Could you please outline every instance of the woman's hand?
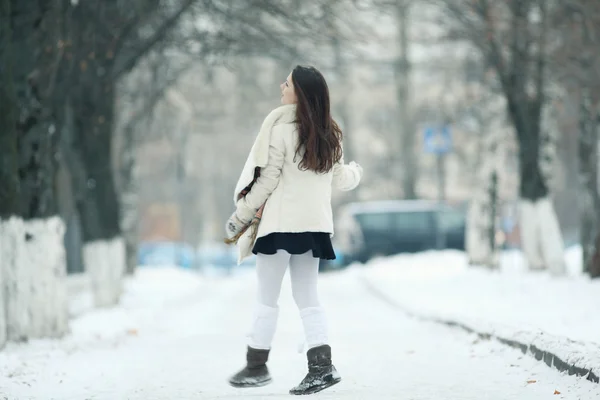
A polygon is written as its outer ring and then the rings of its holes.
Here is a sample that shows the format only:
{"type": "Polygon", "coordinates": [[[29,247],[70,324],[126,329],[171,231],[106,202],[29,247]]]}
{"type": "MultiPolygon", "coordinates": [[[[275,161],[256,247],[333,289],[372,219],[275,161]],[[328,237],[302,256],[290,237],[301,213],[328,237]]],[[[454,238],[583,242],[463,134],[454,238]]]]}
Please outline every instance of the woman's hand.
{"type": "Polygon", "coordinates": [[[351,166],[356,169],[359,175],[359,179],[362,179],[363,173],[363,168],[357,163],[353,161],[352,161],[348,164],[351,166]]]}
{"type": "Polygon", "coordinates": [[[237,212],[234,212],[227,221],[225,228],[226,235],[227,239],[231,239],[238,235],[251,220],[245,220],[238,217],[237,212]]]}

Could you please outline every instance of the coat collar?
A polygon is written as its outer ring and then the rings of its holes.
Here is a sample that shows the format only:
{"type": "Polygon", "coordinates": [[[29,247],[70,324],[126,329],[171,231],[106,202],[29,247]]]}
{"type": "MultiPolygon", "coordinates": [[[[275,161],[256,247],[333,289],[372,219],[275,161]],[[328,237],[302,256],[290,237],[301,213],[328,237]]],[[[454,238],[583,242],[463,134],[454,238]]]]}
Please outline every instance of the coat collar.
{"type": "Polygon", "coordinates": [[[296,107],[295,103],[290,105],[283,105],[270,112],[263,122],[260,129],[251,152],[255,167],[266,167],[268,160],[268,153],[271,134],[273,127],[279,124],[291,123],[295,121],[296,117],[296,107]]]}

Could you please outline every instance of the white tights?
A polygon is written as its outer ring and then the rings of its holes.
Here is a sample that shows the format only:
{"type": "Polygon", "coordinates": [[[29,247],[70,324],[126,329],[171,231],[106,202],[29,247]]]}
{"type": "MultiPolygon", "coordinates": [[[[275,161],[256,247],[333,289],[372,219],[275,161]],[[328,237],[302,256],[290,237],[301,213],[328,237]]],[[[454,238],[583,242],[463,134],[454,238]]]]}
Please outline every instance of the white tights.
{"type": "Polygon", "coordinates": [[[254,321],[250,337],[249,346],[258,349],[270,349],[272,340],[275,333],[279,311],[278,304],[283,277],[289,264],[293,297],[300,312],[304,328],[306,341],[309,348],[327,344],[328,338],[325,314],[319,302],[317,286],[319,259],[313,257],[312,251],[299,255],[292,255],[283,250],[279,250],[275,255],[258,254],[256,266],[258,281],[258,295],[254,321]]]}

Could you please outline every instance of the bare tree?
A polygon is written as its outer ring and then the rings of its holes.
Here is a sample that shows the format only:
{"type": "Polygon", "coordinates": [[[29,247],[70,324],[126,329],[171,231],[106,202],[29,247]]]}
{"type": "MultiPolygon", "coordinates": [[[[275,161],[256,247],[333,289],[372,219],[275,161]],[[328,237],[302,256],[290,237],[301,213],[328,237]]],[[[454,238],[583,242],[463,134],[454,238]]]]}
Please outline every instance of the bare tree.
{"type": "Polygon", "coordinates": [[[584,270],[594,277],[600,276],[600,212],[599,175],[598,170],[600,160],[598,146],[600,138],[600,58],[598,51],[600,44],[600,3],[588,0],[575,0],[561,3],[554,16],[554,26],[560,34],[560,45],[554,49],[553,72],[565,88],[578,99],[579,154],[579,173],[580,189],[578,199],[580,203],[581,227],[581,240],[584,270]]]}
{"type": "Polygon", "coordinates": [[[564,273],[563,246],[556,216],[549,198],[548,186],[542,171],[541,164],[549,161],[542,158],[540,150],[544,144],[544,135],[542,123],[542,113],[547,101],[548,51],[548,8],[553,5],[544,0],[528,0],[505,2],[492,2],[488,0],[471,0],[443,1],[438,1],[449,17],[447,21],[450,35],[454,39],[466,40],[479,49],[489,67],[495,72],[499,86],[506,100],[507,112],[516,134],[519,144],[521,216],[523,247],[531,268],[548,268],[557,274],[564,273]]]}
{"type": "Polygon", "coordinates": [[[115,139],[117,140],[116,175],[121,211],[120,215],[127,261],[126,272],[132,275],[137,264],[139,208],[136,169],[136,150],[144,140],[150,140],[148,125],[152,122],[152,117],[157,105],[164,97],[165,93],[192,65],[190,57],[184,57],[178,61],[174,61],[175,55],[168,52],[162,45],[152,52],[134,72],[122,79],[118,96],[119,122],[115,131],[115,139]]]}
{"type": "Polygon", "coordinates": [[[0,2],[2,24],[0,38],[0,80],[2,103],[0,122],[1,136],[0,219],[0,272],[3,278],[0,284],[0,295],[4,302],[6,324],[0,323],[4,331],[0,336],[0,343],[5,336],[8,340],[26,340],[33,337],[59,336],[67,332],[67,307],[63,277],[66,271],[62,249],[64,225],[59,217],[55,190],[59,132],[53,118],[56,107],[47,99],[52,98],[60,78],[57,73],[61,59],[61,51],[55,49],[60,40],[60,26],[55,23],[60,19],[62,3],[58,0],[41,1],[31,4],[10,0],[0,2]],[[45,255],[38,259],[31,256],[35,253],[45,255]]]}
{"type": "Polygon", "coordinates": [[[416,187],[418,172],[418,162],[415,149],[415,126],[412,114],[412,110],[413,106],[411,98],[411,64],[409,55],[410,47],[409,35],[410,19],[410,11],[412,0],[402,0],[396,2],[395,10],[398,33],[398,56],[395,65],[396,83],[396,87],[400,125],[399,141],[400,145],[395,149],[399,161],[398,165],[402,170],[402,185],[404,198],[413,199],[417,198],[416,187]]]}
{"type": "MultiPolygon", "coordinates": [[[[343,132],[344,150],[344,158],[347,160],[354,160],[355,156],[354,147],[354,142],[352,136],[352,130],[353,126],[350,114],[350,88],[352,84],[349,79],[349,73],[350,67],[348,58],[343,51],[348,47],[344,42],[344,38],[338,25],[340,22],[336,15],[341,12],[343,5],[340,1],[332,1],[325,5],[324,10],[324,22],[330,38],[330,47],[333,53],[332,72],[335,76],[335,84],[333,85],[338,91],[342,93],[334,104],[333,112],[343,132]]],[[[358,191],[352,191],[344,195],[350,201],[356,197],[358,191]]]]}
{"type": "Polygon", "coordinates": [[[466,235],[466,247],[470,264],[487,266],[491,268],[497,267],[499,260],[495,245],[497,224],[498,208],[494,204],[495,199],[493,195],[497,188],[498,181],[494,179],[502,167],[503,161],[501,152],[502,148],[501,144],[506,142],[503,126],[505,120],[503,110],[503,104],[498,94],[491,91],[481,82],[471,82],[468,88],[465,104],[466,115],[465,128],[473,133],[475,145],[474,152],[468,157],[464,156],[468,161],[466,165],[472,178],[472,194],[469,205],[466,235]]]}
{"type": "Polygon", "coordinates": [[[365,2],[365,8],[372,8],[381,12],[393,15],[396,26],[396,41],[397,45],[393,67],[397,103],[398,125],[399,129],[395,130],[390,136],[391,142],[391,152],[390,161],[392,165],[390,178],[395,182],[400,181],[403,197],[407,199],[414,199],[418,197],[416,190],[419,172],[419,161],[415,146],[417,137],[415,115],[416,109],[412,96],[412,63],[410,58],[411,40],[410,36],[411,20],[411,9],[415,4],[415,0],[373,0],[365,2]]]}

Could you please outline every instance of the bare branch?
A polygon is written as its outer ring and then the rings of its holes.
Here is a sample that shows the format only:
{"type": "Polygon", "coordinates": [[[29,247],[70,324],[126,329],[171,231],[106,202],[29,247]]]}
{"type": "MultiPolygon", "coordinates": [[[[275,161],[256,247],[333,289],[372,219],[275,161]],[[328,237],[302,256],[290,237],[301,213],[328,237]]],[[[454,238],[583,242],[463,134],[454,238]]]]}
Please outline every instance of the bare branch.
{"type": "Polygon", "coordinates": [[[185,0],[178,10],[165,20],[159,28],[133,52],[133,54],[119,66],[115,66],[111,74],[112,78],[115,79],[119,78],[122,74],[131,70],[135,66],[139,59],[145,55],[149,51],[177,24],[180,18],[197,0],[185,0]]]}
{"type": "Polygon", "coordinates": [[[546,44],[548,31],[547,22],[547,5],[545,0],[539,1],[539,7],[541,22],[541,27],[539,35],[538,55],[536,69],[536,90],[538,113],[541,112],[541,108],[544,103],[545,97],[544,93],[545,85],[546,55],[546,44]]]}

